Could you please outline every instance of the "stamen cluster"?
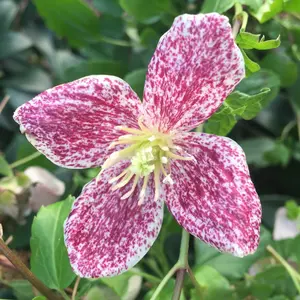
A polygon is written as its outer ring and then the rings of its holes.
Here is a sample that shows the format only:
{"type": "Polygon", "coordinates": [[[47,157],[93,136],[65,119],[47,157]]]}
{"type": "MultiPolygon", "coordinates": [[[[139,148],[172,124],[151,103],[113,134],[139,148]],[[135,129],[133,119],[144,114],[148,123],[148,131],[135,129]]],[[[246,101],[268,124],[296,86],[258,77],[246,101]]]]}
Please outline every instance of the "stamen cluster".
{"type": "Polygon", "coordinates": [[[132,187],[128,192],[121,197],[121,199],[126,199],[130,197],[134,191],[141,178],[144,181],[140,192],[138,205],[143,203],[147,188],[148,182],[152,172],[154,175],[155,195],[153,200],[157,201],[160,194],[160,188],[161,176],[164,176],[163,183],[168,184],[173,184],[173,181],[171,177],[171,165],[170,163],[172,159],[187,160],[194,159],[191,157],[184,157],[175,153],[182,149],[173,143],[175,135],[174,133],[164,133],[160,132],[156,129],[149,129],[143,124],[142,119],[139,119],[139,125],[140,129],[130,128],[123,126],[118,126],[117,129],[122,130],[128,134],[119,137],[118,141],[113,142],[109,147],[111,148],[116,146],[124,144],[128,146],[122,150],[112,153],[102,166],[102,170],[99,175],[106,169],[112,166],[122,160],[130,160],[131,164],[122,172],[117,176],[109,180],[109,183],[114,184],[112,189],[115,190],[125,186],[127,184],[133,179],[132,187]]]}

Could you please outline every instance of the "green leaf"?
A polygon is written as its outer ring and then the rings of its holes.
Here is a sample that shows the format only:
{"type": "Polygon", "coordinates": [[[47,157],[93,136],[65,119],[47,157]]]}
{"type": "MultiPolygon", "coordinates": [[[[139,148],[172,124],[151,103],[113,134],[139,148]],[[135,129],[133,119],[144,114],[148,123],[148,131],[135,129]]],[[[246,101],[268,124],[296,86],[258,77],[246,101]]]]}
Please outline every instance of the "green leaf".
{"type": "Polygon", "coordinates": [[[8,30],[17,13],[18,9],[17,5],[16,4],[13,0],[1,0],[0,5],[0,21],[1,19],[0,26],[0,31],[4,31],[8,30]]]}
{"type": "MultiPolygon", "coordinates": [[[[299,95],[300,91],[300,76],[297,76],[297,78],[295,82],[288,90],[289,99],[295,112],[299,115],[300,115],[300,99],[299,95]]],[[[298,63],[297,66],[297,74],[300,74],[300,63],[298,63]]]]}
{"type": "Polygon", "coordinates": [[[248,32],[240,32],[236,38],[236,42],[241,48],[246,49],[247,49],[267,50],[279,47],[280,43],[280,36],[278,36],[278,38],[273,40],[269,40],[265,41],[265,39],[264,35],[257,34],[253,34],[248,32]]]}
{"type": "Polygon", "coordinates": [[[64,80],[67,81],[71,81],[85,76],[92,75],[102,74],[113,75],[120,77],[123,77],[125,73],[126,69],[126,68],[122,63],[114,61],[106,60],[88,60],[90,61],[85,61],[73,66],[66,69],[64,75],[64,80]]]}
{"type": "Polygon", "coordinates": [[[257,138],[251,138],[244,140],[242,140],[239,144],[243,149],[246,155],[247,161],[248,164],[254,166],[262,168],[262,167],[266,167],[271,164],[264,159],[264,153],[273,149],[275,144],[275,141],[269,138],[263,137],[259,137],[257,138]]]}
{"type": "Polygon", "coordinates": [[[293,85],[297,79],[298,74],[297,65],[290,57],[289,55],[282,51],[280,52],[275,52],[273,51],[264,57],[264,58],[261,62],[261,66],[264,68],[269,69],[273,71],[279,75],[282,87],[288,87],[293,85]]]}
{"type": "Polygon", "coordinates": [[[260,65],[250,59],[247,55],[243,49],[240,49],[242,53],[244,59],[246,71],[246,75],[247,77],[260,70],[260,65]]]}
{"type": "Polygon", "coordinates": [[[269,20],[279,13],[283,10],[284,0],[267,0],[265,1],[264,1],[257,11],[251,11],[251,14],[261,23],[263,23],[269,20]]]}
{"type": "Polygon", "coordinates": [[[285,207],[287,210],[287,217],[292,220],[296,220],[297,219],[300,212],[299,209],[299,207],[296,201],[294,200],[290,200],[286,202],[285,207]]]}
{"type": "Polygon", "coordinates": [[[23,33],[13,32],[8,32],[10,33],[0,34],[0,60],[2,60],[11,56],[15,55],[15,54],[31,47],[32,43],[30,39],[25,35],[23,33]]]}
{"type": "MultiPolygon", "coordinates": [[[[203,266],[198,266],[193,270],[195,277],[197,281],[200,285],[203,292],[200,298],[204,300],[227,299],[225,300],[233,299],[233,291],[228,280],[220,274],[217,270],[210,266],[205,265],[203,266]]],[[[195,290],[194,292],[193,290],[191,300],[195,300],[199,299],[199,297],[195,290]]]]}
{"type": "Polygon", "coordinates": [[[3,86],[7,88],[14,88],[22,90],[29,92],[41,92],[51,87],[52,87],[52,82],[50,77],[49,74],[42,69],[40,68],[31,68],[25,73],[21,73],[17,75],[9,77],[6,78],[0,81],[0,86],[3,86]]]}
{"type": "Polygon", "coordinates": [[[89,6],[83,0],[32,0],[36,6],[39,13],[44,19],[48,27],[54,31],[59,36],[66,37],[71,45],[75,47],[79,47],[84,46],[96,40],[99,36],[99,25],[97,16],[89,6]]]}
{"type": "Polygon", "coordinates": [[[265,97],[269,100],[265,100],[269,102],[272,100],[276,97],[279,91],[280,80],[278,75],[272,71],[270,70],[269,70],[262,69],[248,77],[243,79],[237,87],[236,89],[241,92],[251,95],[254,95],[258,93],[264,88],[270,88],[271,92],[265,97]]]}
{"type": "Polygon", "coordinates": [[[291,279],[289,275],[286,271],[284,267],[280,265],[269,265],[263,271],[258,273],[253,280],[251,290],[254,297],[258,299],[269,299],[268,297],[272,295],[280,294],[284,294],[293,298],[295,298],[291,296],[296,296],[296,291],[294,287],[291,279]],[[270,286],[269,287],[267,292],[266,286],[270,286]]]}
{"type": "Polygon", "coordinates": [[[158,21],[164,12],[168,12],[170,9],[171,4],[170,0],[154,0],[150,1],[140,0],[120,0],[120,4],[123,9],[130,15],[131,15],[137,19],[138,21],[146,23],[152,23],[158,21]]]}
{"type": "Polygon", "coordinates": [[[279,140],[276,144],[275,142],[274,148],[271,150],[264,153],[264,156],[265,160],[269,162],[269,164],[274,165],[280,165],[285,166],[289,163],[292,154],[290,149],[280,141],[279,140]]]}
{"type": "Polygon", "coordinates": [[[230,254],[221,253],[198,239],[194,240],[195,245],[196,265],[205,265],[210,266],[216,269],[221,274],[229,279],[239,279],[247,272],[249,268],[252,264],[266,253],[265,247],[271,242],[271,233],[262,227],[261,230],[261,238],[259,246],[255,253],[242,258],[236,257],[230,254]]]}
{"type": "Polygon", "coordinates": [[[0,155],[0,174],[6,176],[11,177],[9,176],[13,176],[13,174],[12,170],[9,165],[5,159],[3,155],[0,155]]]}
{"type": "Polygon", "coordinates": [[[286,0],[284,3],[284,10],[285,12],[300,13],[300,1],[298,0],[286,0]]]}
{"type": "Polygon", "coordinates": [[[70,196],[63,201],[55,203],[46,207],[42,207],[32,223],[32,235],[30,243],[32,252],[31,259],[31,267],[34,274],[50,288],[60,290],[69,286],[76,276],[71,269],[67,252],[64,242],[63,229],[63,225],[70,211],[74,198],[70,196]]]}
{"type": "Polygon", "coordinates": [[[32,300],[33,296],[34,298],[33,290],[31,285],[28,281],[24,280],[15,280],[11,282],[10,281],[10,286],[12,287],[14,295],[15,295],[18,300],[32,300]]]}
{"type": "Polygon", "coordinates": [[[230,94],[227,98],[224,103],[225,107],[229,107],[232,113],[241,117],[246,120],[249,120],[255,117],[261,110],[264,107],[268,104],[268,99],[266,96],[269,94],[270,90],[269,88],[264,88],[258,94],[254,95],[250,95],[237,91],[230,94]]]}
{"type": "Polygon", "coordinates": [[[228,96],[219,111],[212,116],[208,121],[205,127],[205,131],[208,133],[212,133],[218,135],[226,135],[233,127],[237,121],[237,117],[241,117],[246,120],[249,120],[253,118],[259,113],[262,108],[268,104],[268,98],[266,97],[271,90],[266,88],[261,90],[261,92],[255,95],[250,95],[242,93],[237,91],[228,96]]]}
{"type": "Polygon", "coordinates": [[[42,296],[38,296],[36,297],[35,297],[31,300],[47,300],[46,297],[42,296]]]}
{"type": "Polygon", "coordinates": [[[205,125],[205,132],[214,134],[222,136],[226,136],[231,130],[237,122],[235,115],[231,113],[231,112],[230,108],[223,107],[211,117],[205,125]]]}
{"type": "Polygon", "coordinates": [[[204,13],[217,12],[221,14],[225,12],[234,6],[235,2],[238,2],[235,0],[205,0],[203,4],[201,12],[204,13]]]}
{"type": "Polygon", "coordinates": [[[144,86],[146,75],[146,69],[138,69],[136,70],[131,72],[126,75],[124,79],[132,88],[138,95],[141,98],[139,99],[143,99],[143,94],[144,86]]]}
{"type": "Polygon", "coordinates": [[[121,17],[122,13],[122,9],[119,4],[119,1],[117,0],[93,0],[93,4],[96,9],[100,11],[100,13],[108,14],[117,17],[121,17]]]}

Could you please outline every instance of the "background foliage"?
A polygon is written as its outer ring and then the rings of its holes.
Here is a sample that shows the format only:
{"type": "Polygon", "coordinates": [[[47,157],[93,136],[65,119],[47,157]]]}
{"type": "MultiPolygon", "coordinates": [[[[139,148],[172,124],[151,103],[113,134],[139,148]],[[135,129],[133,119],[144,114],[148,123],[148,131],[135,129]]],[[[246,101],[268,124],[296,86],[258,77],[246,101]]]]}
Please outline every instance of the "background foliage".
{"type": "MultiPolygon", "coordinates": [[[[277,263],[264,248],[270,243],[287,260],[294,270],[299,270],[300,258],[300,241],[299,237],[274,242],[272,236],[276,209],[285,205],[286,201],[300,199],[300,78],[299,74],[300,58],[300,0],[124,0],[0,0],[0,98],[10,97],[0,116],[0,172],[3,177],[0,182],[0,199],[1,221],[4,227],[4,238],[13,237],[10,247],[16,250],[27,263],[31,252],[31,269],[48,287],[70,294],[74,286],[75,275],[71,271],[63,242],[62,225],[69,211],[73,198],[67,195],[78,195],[83,185],[96,175],[98,170],[75,171],[58,168],[41,155],[28,163],[14,163],[36,151],[19,132],[18,126],[12,119],[13,110],[47,88],[91,74],[111,74],[125,79],[142,98],[146,68],[160,37],[172,24],[174,17],[182,13],[217,12],[225,14],[232,20],[235,13],[234,3],[241,3],[249,16],[247,28],[237,36],[236,42],[243,51],[248,77],[244,79],[227,99],[220,109],[203,127],[206,132],[229,136],[240,143],[246,153],[252,176],[263,205],[263,224],[259,249],[255,254],[242,259],[218,252],[198,240],[192,241],[190,253],[190,261],[197,280],[203,289],[202,299],[270,299],[275,300],[296,299],[297,292],[286,265],[277,263]],[[66,183],[65,200],[41,209],[34,219],[35,211],[28,214],[21,210],[22,202],[19,196],[15,197],[17,187],[27,189],[28,184],[22,172],[31,165],[44,167],[66,183]],[[11,217],[12,198],[18,209],[18,218],[11,217]]],[[[89,281],[82,278],[79,284],[77,298],[84,296],[88,299],[150,299],[157,285],[177,259],[180,241],[180,228],[167,212],[160,237],[149,253],[135,269],[115,278],[89,281]]],[[[18,276],[13,267],[7,268],[4,262],[0,261],[2,287],[0,291],[0,298],[25,300],[34,298],[37,294],[27,281],[18,276]]],[[[199,299],[189,279],[185,281],[183,299],[199,299]]],[[[171,279],[158,299],[171,299],[175,282],[171,279]]],[[[294,201],[288,205],[289,218],[298,219],[299,209],[294,201]]]]}

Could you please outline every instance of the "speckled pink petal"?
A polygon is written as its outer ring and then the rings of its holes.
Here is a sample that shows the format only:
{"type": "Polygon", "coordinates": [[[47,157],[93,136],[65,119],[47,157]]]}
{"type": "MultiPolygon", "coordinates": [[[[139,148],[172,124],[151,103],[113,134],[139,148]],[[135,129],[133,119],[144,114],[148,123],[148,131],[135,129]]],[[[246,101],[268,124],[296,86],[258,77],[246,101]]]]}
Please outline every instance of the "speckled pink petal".
{"type": "Polygon", "coordinates": [[[196,161],[176,161],[172,163],[172,176],[175,184],[165,186],[166,198],[166,203],[169,209],[176,219],[188,232],[220,250],[241,257],[255,252],[259,242],[259,231],[261,219],[261,207],[259,199],[250,177],[244,153],[240,146],[228,138],[205,134],[189,133],[181,140],[176,143],[194,157],[196,161]]]}
{"type": "Polygon", "coordinates": [[[176,18],[170,30],[163,35],[160,40],[148,68],[144,93],[144,105],[147,123],[151,126],[156,126],[164,131],[177,128],[189,130],[195,127],[210,117],[218,108],[229,94],[245,75],[244,64],[242,54],[233,39],[228,18],[215,13],[210,14],[182,15],[176,18]]]}
{"type": "Polygon", "coordinates": [[[87,168],[101,165],[110,152],[107,148],[111,142],[124,133],[114,127],[118,125],[124,125],[136,128],[141,104],[138,97],[128,84],[121,79],[113,76],[98,75],[85,77],[69,83],[60,85],[45,91],[17,109],[13,117],[20,125],[20,130],[25,133],[29,141],[41,152],[57,165],[73,168],[87,168]]]}
{"type": "Polygon", "coordinates": [[[138,206],[139,189],[137,188],[133,195],[129,198],[125,200],[120,199],[131,187],[130,183],[120,190],[112,191],[111,186],[107,181],[112,177],[121,173],[123,168],[119,166],[116,166],[104,171],[98,183],[94,180],[85,186],[80,196],[75,201],[72,211],[65,224],[65,242],[68,250],[70,261],[75,273],[82,277],[90,278],[103,277],[108,277],[120,274],[135,265],[147,252],[154,242],[160,230],[163,217],[163,203],[161,200],[154,202],[153,183],[151,180],[142,206],[138,206]]]}

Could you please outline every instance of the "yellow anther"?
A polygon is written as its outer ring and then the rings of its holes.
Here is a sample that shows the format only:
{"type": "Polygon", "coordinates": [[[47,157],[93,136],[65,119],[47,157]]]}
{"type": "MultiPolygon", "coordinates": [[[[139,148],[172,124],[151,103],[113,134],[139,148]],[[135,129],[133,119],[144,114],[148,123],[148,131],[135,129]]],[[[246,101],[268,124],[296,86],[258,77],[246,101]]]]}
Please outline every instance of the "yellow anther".
{"type": "Polygon", "coordinates": [[[167,164],[168,162],[168,158],[164,156],[162,156],[161,159],[161,161],[163,164],[167,164]]]}
{"type": "Polygon", "coordinates": [[[174,183],[173,179],[172,179],[170,174],[168,175],[163,179],[163,183],[173,185],[174,183]]]}

